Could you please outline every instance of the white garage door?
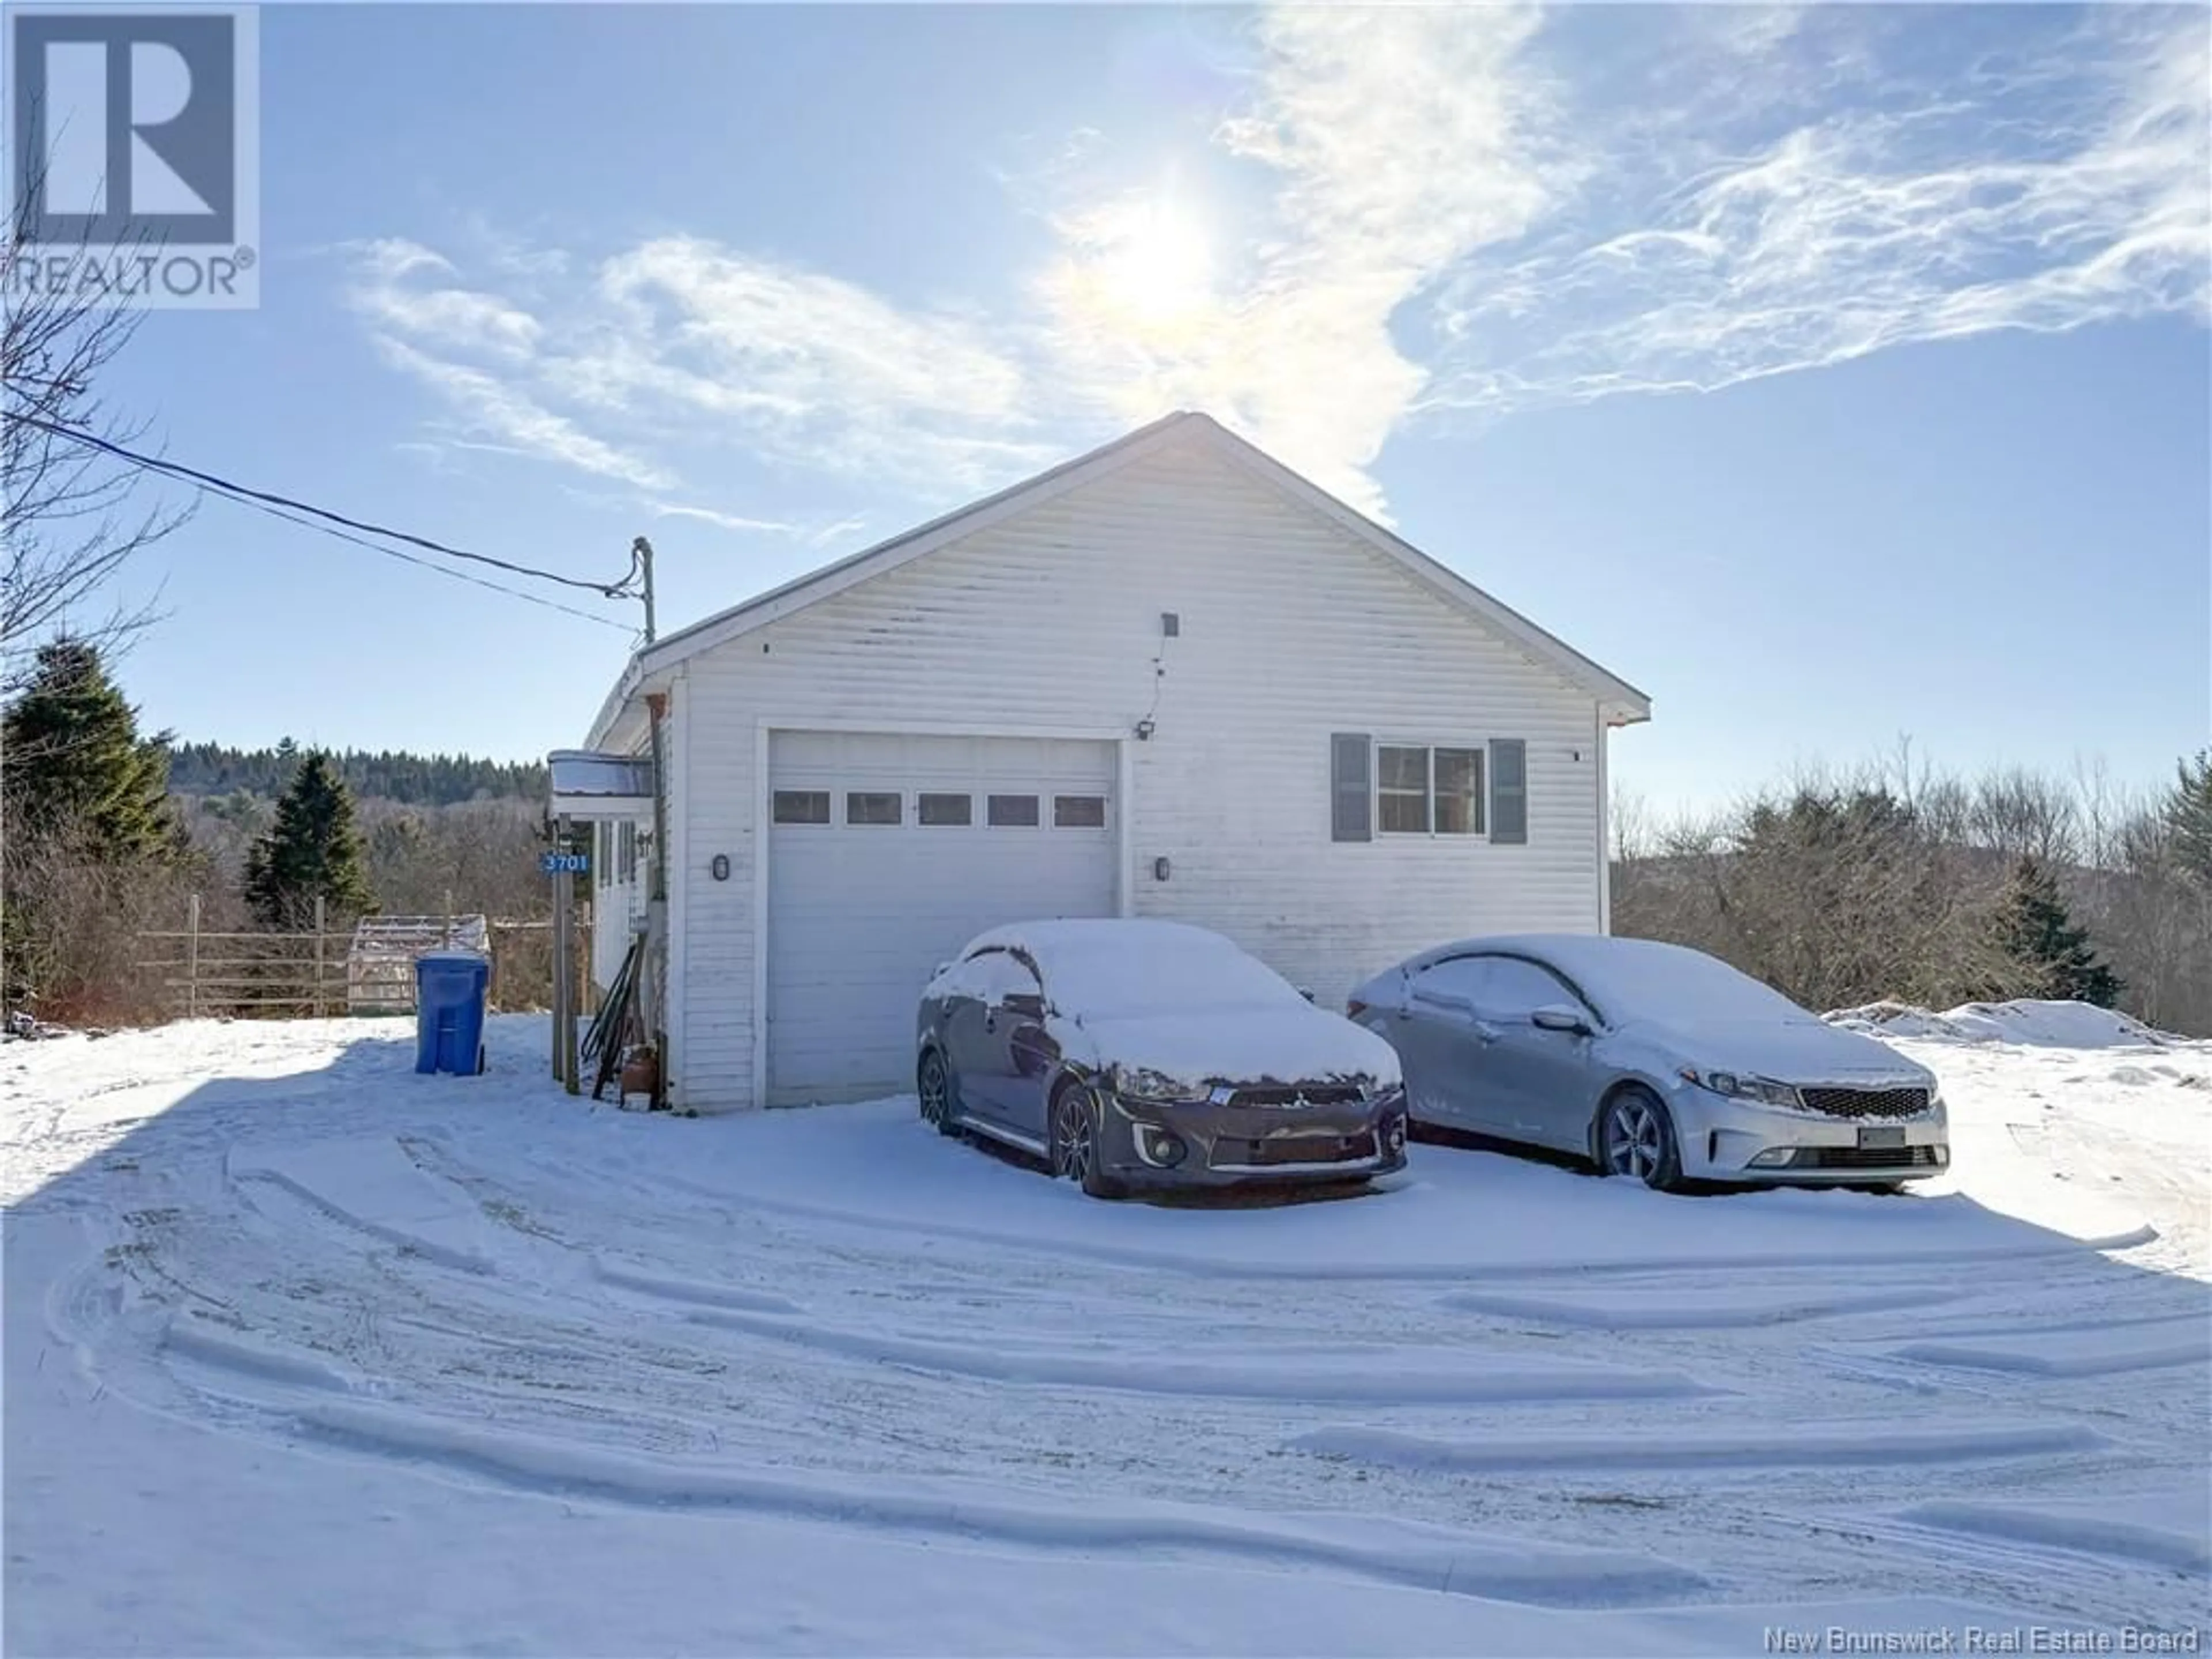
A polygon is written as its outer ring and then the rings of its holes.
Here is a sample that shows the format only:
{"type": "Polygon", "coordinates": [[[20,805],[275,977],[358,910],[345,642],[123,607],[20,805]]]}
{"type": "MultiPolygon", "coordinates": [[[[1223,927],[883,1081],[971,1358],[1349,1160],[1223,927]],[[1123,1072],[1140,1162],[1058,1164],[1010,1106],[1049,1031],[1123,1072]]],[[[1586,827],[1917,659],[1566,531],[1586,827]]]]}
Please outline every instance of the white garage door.
{"type": "Polygon", "coordinates": [[[933,970],[975,933],[1002,923],[1046,917],[1114,914],[1116,827],[1113,746],[1103,742],[781,732],[771,734],[768,935],[768,1101],[775,1105],[871,1098],[913,1087],[913,1029],[919,993],[933,970]]]}

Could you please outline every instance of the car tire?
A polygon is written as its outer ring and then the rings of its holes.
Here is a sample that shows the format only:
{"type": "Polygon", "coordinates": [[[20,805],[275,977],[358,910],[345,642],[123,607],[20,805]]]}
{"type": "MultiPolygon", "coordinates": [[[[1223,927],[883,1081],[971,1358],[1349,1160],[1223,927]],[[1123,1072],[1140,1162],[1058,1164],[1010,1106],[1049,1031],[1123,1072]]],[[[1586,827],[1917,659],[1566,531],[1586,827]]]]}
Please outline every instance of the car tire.
{"type": "Polygon", "coordinates": [[[934,1047],[925,1050],[917,1068],[917,1092],[920,1114],[924,1121],[932,1124],[942,1136],[955,1137],[960,1133],[957,1085],[940,1053],[934,1047]]]}
{"type": "Polygon", "coordinates": [[[1671,1118],[1663,1102],[1650,1090],[1632,1084],[1609,1095],[1600,1109],[1592,1135],[1595,1159],[1601,1175],[1637,1177],[1650,1189],[1663,1192],[1674,1190],[1681,1182],[1680,1152],[1671,1118]]]}
{"type": "Polygon", "coordinates": [[[1071,1079],[1062,1084],[1053,1096],[1049,1127],[1049,1171],[1054,1179],[1074,1179],[1088,1196],[1108,1200],[1127,1196],[1127,1186],[1105,1173],[1102,1166],[1102,1121],[1098,1101],[1090,1090],[1071,1079]]]}

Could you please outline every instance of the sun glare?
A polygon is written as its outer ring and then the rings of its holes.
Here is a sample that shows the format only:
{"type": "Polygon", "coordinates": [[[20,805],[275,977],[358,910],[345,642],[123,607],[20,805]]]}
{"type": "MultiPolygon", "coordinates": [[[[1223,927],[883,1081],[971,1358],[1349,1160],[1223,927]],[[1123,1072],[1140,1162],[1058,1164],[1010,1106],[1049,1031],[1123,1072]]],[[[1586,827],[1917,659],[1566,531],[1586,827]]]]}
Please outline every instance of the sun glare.
{"type": "Polygon", "coordinates": [[[1133,206],[1103,252],[1095,268],[1103,298],[1138,321],[1149,324],[1170,323],[1187,319],[1204,307],[1210,297],[1212,273],[1211,249],[1199,222],[1171,202],[1156,201],[1133,206]]]}

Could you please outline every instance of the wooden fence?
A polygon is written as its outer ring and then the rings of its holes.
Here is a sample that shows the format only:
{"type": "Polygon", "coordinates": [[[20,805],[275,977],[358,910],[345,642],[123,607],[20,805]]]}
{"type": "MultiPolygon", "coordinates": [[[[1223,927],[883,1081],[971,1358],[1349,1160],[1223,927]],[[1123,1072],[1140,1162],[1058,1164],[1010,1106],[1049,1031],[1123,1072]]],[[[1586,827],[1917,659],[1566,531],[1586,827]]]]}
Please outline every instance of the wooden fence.
{"type": "MultiPolygon", "coordinates": [[[[147,953],[137,965],[159,991],[161,1006],[171,1018],[228,1016],[293,1018],[340,1016],[349,1012],[349,958],[354,938],[351,929],[330,930],[323,902],[318,900],[313,927],[294,932],[214,932],[200,927],[200,902],[191,897],[183,930],[145,930],[138,935],[147,953]]],[[[491,1006],[500,1009],[544,1008],[550,1003],[553,925],[550,921],[493,920],[489,922],[492,962],[491,1006]]],[[[579,929],[588,962],[588,927],[579,929]]]]}

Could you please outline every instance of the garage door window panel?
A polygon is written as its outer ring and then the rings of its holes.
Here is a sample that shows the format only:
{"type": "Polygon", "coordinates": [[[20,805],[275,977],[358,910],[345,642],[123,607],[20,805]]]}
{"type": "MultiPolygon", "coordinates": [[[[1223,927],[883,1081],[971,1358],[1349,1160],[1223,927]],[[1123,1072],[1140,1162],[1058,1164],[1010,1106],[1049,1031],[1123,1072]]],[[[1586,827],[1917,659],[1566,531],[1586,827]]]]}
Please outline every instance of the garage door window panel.
{"type": "Polygon", "coordinates": [[[988,798],[988,824],[994,828],[1037,828],[1041,823],[1039,798],[1034,794],[994,794],[988,798]]]}
{"type": "Polygon", "coordinates": [[[1054,797],[1054,823],[1057,829],[1098,829],[1105,826],[1105,798],[1102,795],[1076,794],[1060,794],[1054,797]]]}
{"type": "Polygon", "coordinates": [[[796,790],[778,790],[774,793],[772,809],[773,822],[779,824],[828,825],[831,821],[830,793],[826,791],[796,790]]]}
{"type": "Polygon", "coordinates": [[[973,797],[967,793],[923,792],[917,798],[917,823],[927,827],[969,827],[973,823],[973,797]]]}
{"type": "Polygon", "coordinates": [[[902,821],[903,796],[896,792],[871,791],[853,791],[846,794],[846,822],[848,826],[884,827],[899,825],[902,821]]]}

